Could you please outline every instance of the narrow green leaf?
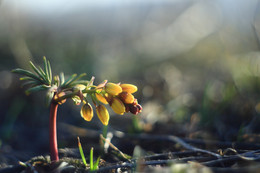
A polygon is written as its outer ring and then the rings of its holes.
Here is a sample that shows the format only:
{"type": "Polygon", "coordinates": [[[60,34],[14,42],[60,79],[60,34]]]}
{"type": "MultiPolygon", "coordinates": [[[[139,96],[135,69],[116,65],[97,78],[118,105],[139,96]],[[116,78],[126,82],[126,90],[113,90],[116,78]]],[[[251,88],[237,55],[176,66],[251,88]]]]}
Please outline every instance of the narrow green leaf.
{"type": "Polygon", "coordinates": [[[39,65],[39,70],[42,74],[44,77],[44,79],[46,83],[47,84],[51,85],[51,84],[47,75],[39,65]]]}
{"type": "Polygon", "coordinates": [[[21,87],[23,87],[27,85],[32,85],[33,87],[40,84],[39,81],[31,80],[33,81],[28,81],[23,83],[22,85],[21,83],[21,87]]]}
{"type": "Polygon", "coordinates": [[[100,156],[99,156],[93,166],[93,170],[97,170],[98,168],[99,163],[100,159],[100,156]]]}
{"type": "Polygon", "coordinates": [[[90,81],[89,82],[87,86],[87,89],[89,89],[91,85],[92,86],[93,85],[95,78],[96,77],[92,76],[90,81]]]}
{"type": "Polygon", "coordinates": [[[77,74],[75,74],[71,75],[63,84],[62,87],[66,87],[71,81],[77,77],[77,74]]]}
{"type": "Polygon", "coordinates": [[[52,82],[52,71],[51,66],[49,61],[47,61],[47,66],[49,77],[50,82],[52,82]]]}
{"type": "Polygon", "coordinates": [[[78,84],[82,84],[86,86],[90,83],[89,82],[88,80],[79,80],[72,83],[76,85],[78,84]]]}
{"type": "Polygon", "coordinates": [[[11,71],[14,73],[16,73],[27,76],[39,81],[39,82],[44,83],[45,83],[43,80],[33,73],[27,70],[22,69],[18,68],[11,71]]]}
{"type": "Polygon", "coordinates": [[[93,147],[91,147],[90,154],[90,169],[92,172],[93,168],[93,147]]]}
{"type": "Polygon", "coordinates": [[[53,78],[53,84],[57,86],[60,86],[60,79],[58,75],[55,75],[53,78]]]}
{"type": "Polygon", "coordinates": [[[20,80],[23,81],[27,80],[31,80],[35,81],[36,80],[30,77],[26,77],[28,76],[24,77],[21,77],[20,80]]]}
{"type": "Polygon", "coordinates": [[[64,75],[64,73],[62,71],[59,76],[60,76],[60,84],[63,85],[65,80],[64,75]]]}
{"type": "Polygon", "coordinates": [[[48,89],[49,87],[45,85],[40,85],[33,87],[26,90],[25,93],[28,95],[33,92],[35,92],[48,89]]]}
{"type": "Polygon", "coordinates": [[[43,57],[44,63],[44,70],[49,82],[50,82],[50,76],[48,68],[48,64],[45,56],[43,57]]]}
{"type": "Polygon", "coordinates": [[[65,85],[68,86],[78,80],[84,76],[86,76],[86,73],[83,73],[78,76],[76,77],[75,75],[75,78],[74,78],[65,85]]]}
{"type": "Polygon", "coordinates": [[[43,69],[39,70],[31,61],[29,62],[32,68],[38,75],[43,81],[48,83],[46,78],[46,74],[41,70],[43,69]]]}
{"type": "Polygon", "coordinates": [[[77,137],[78,141],[78,146],[81,157],[83,162],[86,167],[87,165],[84,153],[81,145],[79,137],[77,137]]]}

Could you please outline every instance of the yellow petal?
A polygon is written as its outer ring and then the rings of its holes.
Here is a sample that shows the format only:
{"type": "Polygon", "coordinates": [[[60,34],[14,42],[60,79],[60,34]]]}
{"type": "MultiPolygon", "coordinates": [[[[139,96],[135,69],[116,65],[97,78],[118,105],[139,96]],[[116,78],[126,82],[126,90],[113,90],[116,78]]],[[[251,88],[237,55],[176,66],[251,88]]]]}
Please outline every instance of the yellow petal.
{"type": "Polygon", "coordinates": [[[103,95],[96,93],[95,95],[97,99],[98,100],[104,104],[108,104],[108,103],[105,97],[103,97],[103,95]]]}
{"type": "Polygon", "coordinates": [[[105,106],[103,105],[99,105],[96,107],[96,111],[98,116],[100,120],[104,125],[108,125],[109,119],[109,117],[110,119],[109,114],[105,106]]]}
{"type": "Polygon", "coordinates": [[[122,88],[117,84],[113,83],[107,83],[105,86],[105,91],[109,94],[115,96],[122,92],[122,88]]]}
{"type": "Polygon", "coordinates": [[[121,87],[123,92],[134,93],[139,89],[134,85],[130,84],[120,84],[121,87]]]}
{"type": "Polygon", "coordinates": [[[131,93],[125,92],[123,92],[119,94],[119,98],[126,104],[132,104],[134,101],[134,97],[131,93]]]}
{"type": "Polygon", "coordinates": [[[110,105],[114,112],[118,114],[123,115],[125,112],[125,106],[121,100],[119,98],[115,97],[113,99],[112,97],[112,101],[111,99],[110,105]]]}
{"type": "Polygon", "coordinates": [[[91,120],[93,117],[93,111],[92,106],[88,103],[86,104],[84,104],[81,109],[80,114],[81,112],[81,117],[85,119],[84,120],[88,121],[92,121],[91,120]]]}

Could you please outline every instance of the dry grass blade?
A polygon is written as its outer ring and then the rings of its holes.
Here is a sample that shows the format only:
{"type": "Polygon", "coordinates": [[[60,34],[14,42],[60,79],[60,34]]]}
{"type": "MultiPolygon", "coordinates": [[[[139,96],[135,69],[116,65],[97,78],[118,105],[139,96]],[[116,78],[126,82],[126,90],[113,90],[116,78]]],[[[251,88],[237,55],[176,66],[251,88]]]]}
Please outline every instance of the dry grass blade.
{"type": "Polygon", "coordinates": [[[128,157],[115,146],[107,139],[103,137],[102,133],[100,136],[101,139],[108,143],[110,147],[119,152],[121,156],[127,160],[129,160],[130,161],[128,157]]]}

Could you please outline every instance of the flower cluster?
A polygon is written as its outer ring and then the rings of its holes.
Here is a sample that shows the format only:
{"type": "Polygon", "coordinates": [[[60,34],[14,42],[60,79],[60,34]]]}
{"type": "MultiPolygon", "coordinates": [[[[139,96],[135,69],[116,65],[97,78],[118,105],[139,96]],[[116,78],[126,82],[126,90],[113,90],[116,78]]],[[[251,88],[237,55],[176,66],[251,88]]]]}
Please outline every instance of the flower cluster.
{"type": "MultiPolygon", "coordinates": [[[[103,105],[109,105],[115,113],[122,115],[127,112],[129,112],[136,115],[142,111],[141,105],[137,103],[139,102],[137,100],[132,94],[136,92],[138,88],[134,85],[130,84],[117,84],[109,82],[109,84],[105,79],[105,81],[97,86],[92,90],[91,97],[96,109],[97,114],[101,122],[105,125],[107,125],[109,121],[109,114],[105,106],[103,105]]],[[[81,109],[81,115],[86,121],[90,121],[93,117],[93,109],[91,105],[85,100],[82,102],[84,103],[81,109]]],[[[82,93],[84,93],[84,90],[82,90],[82,93]]]]}

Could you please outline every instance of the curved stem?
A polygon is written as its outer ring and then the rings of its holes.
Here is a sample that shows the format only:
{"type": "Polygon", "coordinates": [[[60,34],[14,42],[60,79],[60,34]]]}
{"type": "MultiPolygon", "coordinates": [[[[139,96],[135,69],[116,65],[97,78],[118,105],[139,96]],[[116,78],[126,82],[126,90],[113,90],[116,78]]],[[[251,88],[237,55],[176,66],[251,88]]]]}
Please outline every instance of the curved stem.
{"type": "Polygon", "coordinates": [[[56,122],[57,113],[58,103],[53,100],[52,100],[50,105],[50,109],[49,126],[49,137],[50,153],[51,161],[58,161],[59,159],[58,152],[57,139],[56,122]]]}

